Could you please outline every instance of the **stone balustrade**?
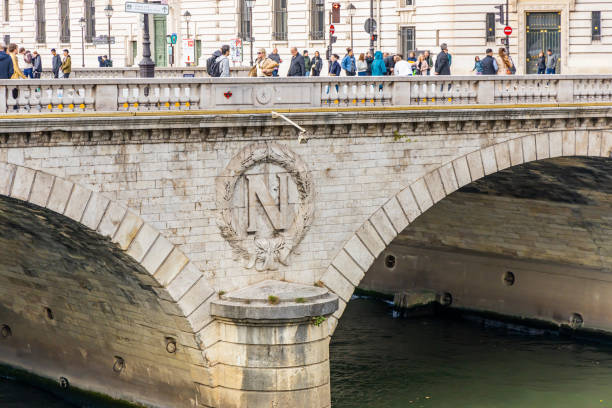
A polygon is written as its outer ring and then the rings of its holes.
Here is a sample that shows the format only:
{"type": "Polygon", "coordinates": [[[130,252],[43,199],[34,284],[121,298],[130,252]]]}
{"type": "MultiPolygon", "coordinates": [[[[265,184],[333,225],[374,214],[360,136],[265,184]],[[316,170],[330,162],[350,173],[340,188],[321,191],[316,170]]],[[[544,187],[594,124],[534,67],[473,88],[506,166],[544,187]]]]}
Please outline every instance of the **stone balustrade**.
{"type": "Polygon", "coordinates": [[[550,76],[476,77],[423,77],[405,78],[381,77],[333,78],[329,77],[311,78],[218,78],[92,79],[0,81],[0,112],[17,113],[93,112],[142,112],[165,111],[220,110],[238,111],[256,109],[331,108],[396,106],[445,106],[559,104],[612,102],[612,76],[591,76],[587,77],[554,75],[550,76]]]}
{"type": "MultiPolygon", "coordinates": [[[[71,74],[71,79],[130,78],[137,78],[141,75],[139,67],[111,67],[109,68],[73,68],[71,74]]],[[[206,67],[159,67],[155,69],[155,78],[181,78],[188,77],[201,78],[208,77],[206,67]]],[[[248,77],[249,67],[230,67],[230,73],[232,77],[248,77]]],[[[40,77],[43,79],[54,79],[51,69],[45,69],[40,77]]]]}

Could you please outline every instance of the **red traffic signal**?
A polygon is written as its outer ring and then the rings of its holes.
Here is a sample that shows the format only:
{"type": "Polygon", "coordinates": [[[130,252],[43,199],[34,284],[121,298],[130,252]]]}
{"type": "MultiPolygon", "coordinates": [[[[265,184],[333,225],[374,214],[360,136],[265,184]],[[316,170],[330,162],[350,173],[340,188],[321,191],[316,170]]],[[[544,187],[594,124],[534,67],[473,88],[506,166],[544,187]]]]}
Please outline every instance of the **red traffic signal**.
{"type": "Polygon", "coordinates": [[[331,35],[333,35],[335,33],[335,29],[334,25],[330,25],[330,29],[329,30],[331,35]]]}
{"type": "Polygon", "coordinates": [[[331,23],[334,24],[339,24],[340,22],[340,7],[341,7],[340,3],[333,3],[332,6],[332,19],[331,23]]]}

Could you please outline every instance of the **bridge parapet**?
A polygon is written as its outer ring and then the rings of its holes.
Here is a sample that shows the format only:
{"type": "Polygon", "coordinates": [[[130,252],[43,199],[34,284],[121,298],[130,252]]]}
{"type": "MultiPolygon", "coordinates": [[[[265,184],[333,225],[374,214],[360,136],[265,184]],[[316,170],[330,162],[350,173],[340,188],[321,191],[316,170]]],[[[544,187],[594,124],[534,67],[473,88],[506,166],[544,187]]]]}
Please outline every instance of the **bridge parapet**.
{"type": "Polygon", "coordinates": [[[286,111],[313,108],[461,106],[487,105],[605,103],[612,102],[612,76],[557,76],[475,77],[435,77],[391,78],[379,77],[341,78],[326,77],[316,78],[282,78],[278,79],[258,78],[120,79],[104,79],[0,81],[0,112],[18,113],[107,112],[147,112],[212,110],[239,111],[274,109],[286,111]]]}

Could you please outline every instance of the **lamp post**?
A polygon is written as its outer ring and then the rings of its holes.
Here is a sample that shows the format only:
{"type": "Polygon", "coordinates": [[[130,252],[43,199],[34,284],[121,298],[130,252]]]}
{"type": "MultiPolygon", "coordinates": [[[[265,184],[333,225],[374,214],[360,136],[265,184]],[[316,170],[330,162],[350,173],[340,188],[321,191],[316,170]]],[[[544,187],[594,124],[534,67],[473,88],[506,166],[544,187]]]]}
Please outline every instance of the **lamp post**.
{"type": "Polygon", "coordinates": [[[249,31],[250,53],[250,66],[252,67],[254,63],[253,56],[253,40],[254,42],[253,35],[253,11],[252,11],[255,4],[255,0],[245,0],[245,3],[248,10],[249,16],[249,31]]]}
{"type": "Polygon", "coordinates": [[[85,51],[84,42],[85,44],[84,35],[84,30],[86,23],[86,19],[83,17],[82,16],[79,20],[79,24],[81,29],[82,39],[82,67],[85,67],[85,51]]]}
{"type": "Polygon", "coordinates": [[[111,18],[114,10],[111,4],[107,4],[107,5],[104,10],[106,16],[108,20],[108,39],[107,37],[108,43],[108,58],[112,63],[111,48],[111,18]]]}
{"type": "MultiPolygon", "coordinates": [[[[183,18],[185,19],[187,26],[187,40],[189,40],[190,36],[189,24],[191,20],[191,14],[188,10],[183,14],[183,18]]],[[[186,62],[186,66],[190,66],[191,64],[190,62],[186,62]]]]}
{"type": "MultiPolygon", "coordinates": [[[[140,77],[145,78],[150,78],[154,77],[155,73],[155,62],[151,58],[150,42],[149,27],[149,17],[148,13],[143,15],[144,20],[143,29],[143,49],[142,53],[143,57],[139,64],[140,70],[140,77]]],[[[149,0],[144,0],[145,5],[149,0]]]]}
{"type": "MultiPolygon", "coordinates": [[[[370,52],[373,58],[374,54],[375,47],[374,40],[374,30],[370,30],[371,32],[369,33],[370,39],[370,52]]],[[[370,0],[370,21],[374,21],[374,0],[370,0]]]]}
{"type": "Polygon", "coordinates": [[[356,13],[356,7],[351,3],[350,2],[347,8],[347,11],[350,18],[350,31],[351,49],[355,48],[354,47],[353,34],[353,18],[356,13]]]}

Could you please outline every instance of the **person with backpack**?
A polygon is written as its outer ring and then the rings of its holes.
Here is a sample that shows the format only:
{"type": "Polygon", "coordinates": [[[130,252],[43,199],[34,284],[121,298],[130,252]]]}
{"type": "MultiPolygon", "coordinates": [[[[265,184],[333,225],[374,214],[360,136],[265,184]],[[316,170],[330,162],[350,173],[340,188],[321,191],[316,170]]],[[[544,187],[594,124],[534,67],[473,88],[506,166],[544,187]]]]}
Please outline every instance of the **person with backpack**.
{"type": "Polygon", "coordinates": [[[23,66],[23,73],[26,78],[33,78],[33,74],[32,55],[30,51],[26,51],[22,46],[19,51],[19,61],[21,66],[23,66]]]}
{"type": "Polygon", "coordinates": [[[216,71],[216,64],[215,66],[216,61],[222,54],[220,49],[219,49],[215,51],[214,51],[212,55],[206,60],[206,67],[208,75],[212,77],[219,76],[214,74],[218,73],[216,71]]]}
{"type": "Polygon", "coordinates": [[[230,64],[229,59],[230,49],[229,45],[223,45],[221,48],[221,55],[215,61],[215,70],[213,76],[218,77],[230,77],[230,64]]]}
{"type": "Polygon", "coordinates": [[[32,55],[33,57],[32,61],[33,69],[33,78],[38,79],[40,79],[43,70],[42,67],[42,60],[40,54],[36,51],[34,51],[32,55]]]}
{"type": "Polygon", "coordinates": [[[338,62],[339,56],[336,54],[332,54],[330,61],[329,67],[329,71],[328,75],[331,76],[340,76],[341,72],[341,67],[339,63],[338,62]]]}
{"type": "Polygon", "coordinates": [[[7,52],[7,47],[3,45],[0,45],[0,79],[11,79],[14,72],[11,57],[7,52]]]}
{"type": "Polygon", "coordinates": [[[353,52],[353,51],[350,47],[346,49],[347,53],[343,59],[341,65],[342,69],[346,70],[345,71],[346,76],[355,76],[356,74],[356,63],[355,58],[353,52]]]}
{"type": "Polygon", "coordinates": [[[451,63],[451,57],[448,51],[447,43],[441,43],[441,51],[438,55],[436,59],[435,66],[435,75],[451,75],[451,69],[450,71],[451,63]]]}
{"type": "Polygon", "coordinates": [[[497,60],[498,70],[497,75],[513,75],[516,71],[513,62],[507,54],[505,48],[501,47],[503,48],[499,48],[497,60]]]}
{"type": "Polygon", "coordinates": [[[486,51],[486,57],[481,60],[482,75],[496,75],[498,71],[498,67],[497,62],[495,58],[493,58],[493,50],[489,48],[486,51]]]}

